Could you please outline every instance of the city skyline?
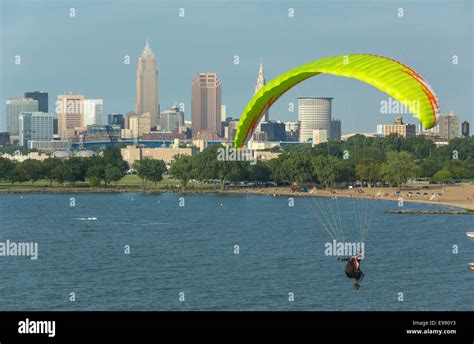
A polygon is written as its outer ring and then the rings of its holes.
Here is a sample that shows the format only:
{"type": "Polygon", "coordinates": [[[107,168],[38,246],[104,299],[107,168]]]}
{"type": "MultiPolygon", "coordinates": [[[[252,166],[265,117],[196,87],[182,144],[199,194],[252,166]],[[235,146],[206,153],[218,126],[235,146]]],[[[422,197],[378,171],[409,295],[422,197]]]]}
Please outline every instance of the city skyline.
{"type": "MultiPolygon", "coordinates": [[[[225,87],[222,103],[227,105],[227,114],[237,119],[252,95],[255,85],[255,68],[262,56],[265,62],[268,81],[285,70],[326,55],[359,50],[392,56],[411,65],[431,82],[441,103],[442,114],[453,111],[463,119],[472,122],[472,67],[468,63],[472,54],[467,36],[471,25],[465,2],[444,8],[439,2],[421,10],[420,2],[405,6],[406,18],[396,18],[396,9],[382,2],[364,13],[360,7],[346,3],[326,6],[326,17],[317,11],[317,7],[304,2],[295,4],[295,18],[288,18],[288,6],[280,3],[251,5],[234,2],[227,5],[203,3],[199,8],[189,3],[184,3],[185,17],[179,17],[178,6],[166,3],[157,4],[145,3],[149,8],[148,13],[132,14],[123,3],[107,6],[101,2],[93,8],[101,14],[107,7],[113,14],[113,20],[126,19],[129,24],[124,30],[114,25],[112,33],[106,22],[97,23],[89,4],[77,5],[76,18],[69,18],[66,5],[59,3],[26,6],[23,2],[16,3],[2,2],[2,34],[4,43],[1,62],[2,78],[1,96],[3,103],[11,97],[19,96],[30,90],[46,90],[50,95],[50,109],[57,95],[69,90],[93,99],[104,99],[104,113],[126,113],[134,108],[134,84],[136,60],[147,35],[156,52],[160,77],[160,102],[166,109],[176,102],[184,104],[185,119],[191,118],[191,97],[189,85],[196,72],[210,70],[218,72],[225,87]],[[58,30],[49,25],[42,26],[38,33],[30,31],[34,25],[18,26],[15,18],[25,12],[35,11],[35,20],[55,19],[63,30],[58,30]],[[235,11],[247,17],[245,25],[231,21],[225,32],[214,32],[215,27],[235,16],[235,11]],[[337,28],[343,21],[342,8],[355,18],[352,32],[343,32],[337,28]],[[57,51],[53,42],[73,34],[75,39],[66,49],[57,51]],[[266,24],[281,16],[278,33],[275,38],[266,24]],[[205,28],[197,25],[206,14],[216,17],[216,23],[211,23],[205,28]],[[448,24],[441,20],[445,11],[450,11],[457,20],[448,24]],[[36,40],[38,34],[48,38],[38,51],[36,40]],[[419,25],[429,19],[441,19],[436,26],[419,25]],[[428,36],[435,42],[429,46],[418,43],[428,36]],[[143,21],[148,18],[162,19],[152,26],[143,21]],[[68,63],[79,66],[60,73],[68,63]],[[21,65],[14,65],[15,55],[21,55],[21,65]],[[86,43],[94,49],[92,56],[87,55],[86,43]],[[453,55],[459,56],[459,64],[454,65],[451,61],[453,55]],[[255,30],[259,30],[266,39],[255,37],[255,30]],[[319,32],[317,47],[312,37],[319,32]],[[219,44],[224,37],[231,45],[219,44]],[[130,64],[124,64],[125,55],[130,58],[130,64]],[[202,41],[202,49],[192,43],[202,41]],[[378,24],[381,29],[373,31],[378,24]],[[320,19],[316,25],[314,17],[320,19]],[[247,23],[257,21],[259,25],[247,23]],[[452,41],[453,36],[461,38],[452,41]],[[98,27],[94,32],[90,27],[98,27]],[[119,83],[110,81],[120,79],[119,83]],[[55,51],[53,55],[46,52],[55,51]]],[[[297,109],[289,111],[289,102],[296,104],[296,97],[313,96],[331,96],[338,100],[332,112],[344,122],[344,131],[372,132],[377,123],[393,121],[395,115],[380,115],[380,101],[387,99],[386,95],[352,80],[330,80],[321,75],[300,85],[276,102],[271,109],[273,119],[285,121],[297,121],[297,109]]],[[[5,108],[0,115],[4,130],[5,108]]],[[[407,121],[417,123],[411,116],[407,121]]]]}

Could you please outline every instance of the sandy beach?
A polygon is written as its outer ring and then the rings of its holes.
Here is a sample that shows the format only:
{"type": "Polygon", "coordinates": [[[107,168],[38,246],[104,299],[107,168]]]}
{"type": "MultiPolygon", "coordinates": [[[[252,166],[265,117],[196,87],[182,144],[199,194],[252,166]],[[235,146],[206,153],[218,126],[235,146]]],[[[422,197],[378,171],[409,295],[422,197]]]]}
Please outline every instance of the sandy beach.
{"type": "Polygon", "coordinates": [[[474,210],[474,185],[466,183],[451,185],[430,185],[422,183],[404,186],[399,195],[395,193],[399,190],[392,187],[370,187],[347,189],[311,189],[306,192],[302,192],[293,191],[288,187],[268,187],[264,188],[246,187],[242,187],[228,188],[222,191],[218,188],[209,188],[195,189],[191,187],[186,190],[182,190],[173,187],[163,188],[148,188],[144,190],[134,187],[123,185],[119,187],[98,188],[88,187],[75,187],[71,186],[65,187],[37,188],[20,187],[16,188],[0,189],[0,194],[45,193],[59,193],[63,194],[74,193],[108,193],[139,192],[150,193],[173,192],[195,193],[204,192],[245,193],[268,195],[271,196],[278,195],[318,197],[341,197],[364,198],[398,201],[401,196],[404,202],[414,202],[445,205],[463,209],[474,210]]]}
{"type": "Polygon", "coordinates": [[[275,187],[256,189],[243,189],[229,190],[229,192],[241,192],[272,195],[296,195],[300,196],[343,197],[366,198],[397,201],[401,196],[404,202],[414,202],[445,205],[465,209],[474,210],[474,185],[466,183],[451,185],[440,185],[416,184],[404,186],[401,190],[400,195],[396,194],[398,188],[388,187],[369,187],[349,189],[311,189],[306,192],[294,192],[288,187],[275,187]]]}

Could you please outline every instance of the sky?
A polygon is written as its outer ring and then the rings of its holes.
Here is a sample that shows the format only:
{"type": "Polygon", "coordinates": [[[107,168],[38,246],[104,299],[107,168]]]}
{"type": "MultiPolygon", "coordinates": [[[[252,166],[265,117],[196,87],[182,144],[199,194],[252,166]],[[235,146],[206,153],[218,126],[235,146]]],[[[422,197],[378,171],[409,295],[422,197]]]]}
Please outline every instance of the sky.
{"type": "MultiPolygon", "coordinates": [[[[290,69],[324,57],[349,53],[368,53],[387,56],[407,64],[421,74],[432,86],[439,100],[442,114],[451,111],[474,124],[473,80],[473,4],[471,0],[347,1],[195,1],[93,0],[89,1],[39,0],[20,1],[0,0],[0,101],[0,130],[5,129],[5,100],[22,95],[27,91],[41,90],[49,92],[51,113],[58,95],[69,91],[104,100],[104,113],[120,112],[124,114],[134,109],[136,67],[147,37],[157,59],[159,78],[159,100],[162,111],[177,103],[184,103],[185,119],[191,119],[191,84],[195,74],[201,72],[217,72],[222,82],[222,101],[227,107],[227,114],[238,118],[253,94],[258,74],[258,65],[262,59],[267,82],[290,69]],[[123,63],[126,55],[130,55],[130,64],[123,63]],[[15,64],[16,55],[21,56],[21,64],[15,64]],[[70,8],[75,9],[75,17],[70,17],[70,8]],[[458,64],[453,64],[453,55],[458,56],[458,64]],[[289,16],[289,8],[294,9],[294,17],[289,16]],[[403,17],[399,17],[399,8],[403,8],[403,17]],[[184,17],[180,17],[180,9],[184,9],[184,17]],[[234,64],[236,55],[240,64],[234,64]]],[[[342,133],[374,132],[378,123],[392,123],[396,114],[380,114],[380,103],[389,96],[357,80],[320,74],[296,86],[279,99],[270,110],[270,120],[297,121],[297,97],[333,96],[333,116],[342,120],[342,133]],[[290,103],[296,104],[292,112],[290,103]]],[[[409,123],[419,123],[409,113],[404,119],[409,123]]]]}

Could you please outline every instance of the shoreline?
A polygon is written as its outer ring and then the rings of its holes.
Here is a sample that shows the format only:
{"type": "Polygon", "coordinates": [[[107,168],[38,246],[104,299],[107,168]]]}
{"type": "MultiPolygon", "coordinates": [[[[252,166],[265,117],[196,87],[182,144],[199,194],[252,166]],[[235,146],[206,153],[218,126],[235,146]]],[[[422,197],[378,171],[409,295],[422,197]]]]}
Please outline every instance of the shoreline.
{"type": "Polygon", "coordinates": [[[142,193],[146,194],[177,193],[189,194],[194,193],[224,193],[247,194],[271,196],[328,197],[343,197],[347,198],[381,200],[397,202],[399,197],[403,197],[404,202],[420,203],[447,206],[467,210],[474,210],[474,203],[470,196],[474,194],[474,186],[469,184],[464,185],[446,186],[443,188],[436,186],[430,189],[422,189],[411,186],[406,187],[402,189],[401,196],[395,196],[394,193],[395,188],[371,188],[318,190],[305,192],[297,191],[293,191],[286,187],[250,188],[234,188],[222,190],[218,188],[207,188],[198,189],[192,188],[184,190],[173,188],[143,189],[139,187],[131,187],[127,186],[119,187],[100,188],[86,187],[44,187],[30,188],[26,187],[0,188],[0,195],[23,194],[87,194],[122,193],[142,193]],[[440,189],[445,193],[456,191],[465,190],[468,197],[461,197],[461,195],[453,199],[443,199],[443,196],[432,200],[424,198],[414,197],[407,197],[403,195],[418,190],[431,191],[440,189]]]}

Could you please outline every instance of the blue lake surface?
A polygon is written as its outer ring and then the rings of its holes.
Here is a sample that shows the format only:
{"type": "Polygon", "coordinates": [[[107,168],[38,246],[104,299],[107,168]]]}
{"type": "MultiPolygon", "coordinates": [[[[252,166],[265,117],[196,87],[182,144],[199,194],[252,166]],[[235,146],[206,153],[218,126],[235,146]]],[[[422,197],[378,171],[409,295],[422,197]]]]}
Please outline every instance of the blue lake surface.
{"type": "MultiPolygon", "coordinates": [[[[474,261],[474,240],[465,237],[465,231],[474,231],[474,215],[386,215],[385,210],[398,208],[396,202],[318,198],[294,198],[295,204],[290,208],[288,197],[238,194],[121,194],[82,194],[70,195],[44,194],[0,195],[0,242],[38,242],[39,258],[33,261],[27,257],[1,257],[0,310],[306,310],[474,310],[474,273],[468,271],[467,264],[474,261]],[[309,210],[320,209],[320,215],[343,228],[346,239],[358,240],[358,225],[364,221],[371,224],[365,240],[365,257],[362,267],[365,277],[359,290],[352,288],[353,281],[344,276],[345,264],[325,255],[325,243],[332,241],[317,215],[309,210]],[[76,302],[69,302],[70,292],[75,292],[76,302]],[[179,207],[179,197],[184,197],[185,207],[179,207]],[[130,245],[130,254],[124,254],[124,245],[130,245]],[[185,294],[185,302],[179,302],[180,291],[185,294]],[[75,198],[76,206],[70,207],[70,196],[75,198]],[[453,245],[458,245],[459,253],[453,255],[453,245]],[[289,293],[294,293],[294,302],[288,301],[289,293]],[[234,253],[235,245],[239,245],[239,254],[234,253]],[[403,293],[403,302],[398,301],[399,293],[403,293]],[[94,217],[98,220],[83,220],[94,217]]],[[[436,205],[405,203],[404,209],[445,209],[436,205]]]]}

